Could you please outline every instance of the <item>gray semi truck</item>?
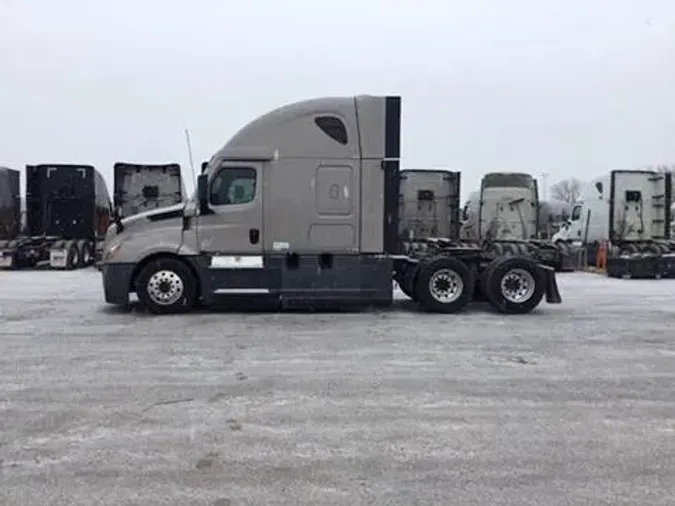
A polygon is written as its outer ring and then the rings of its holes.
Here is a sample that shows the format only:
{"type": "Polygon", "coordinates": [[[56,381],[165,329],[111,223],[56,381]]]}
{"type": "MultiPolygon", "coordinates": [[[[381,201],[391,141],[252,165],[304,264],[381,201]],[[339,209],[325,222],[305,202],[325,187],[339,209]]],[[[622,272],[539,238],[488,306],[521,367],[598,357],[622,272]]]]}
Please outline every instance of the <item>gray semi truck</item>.
{"type": "Polygon", "coordinates": [[[181,203],[184,199],[184,185],[181,173],[181,166],[175,163],[163,164],[141,164],[122,162],[116,162],[113,168],[114,181],[113,198],[115,210],[122,216],[129,216],[154,209],[159,209],[181,203]]]}
{"type": "Polygon", "coordinates": [[[46,266],[56,269],[72,269],[91,265],[100,254],[107,229],[110,222],[112,206],[104,179],[94,166],[67,164],[26,165],[26,229],[0,244],[0,267],[13,269],[46,266]]]}
{"type": "Polygon", "coordinates": [[[262,297],[285,307],[297,305],[386,306],[393,302],[393,280],[426,311],[449,313],[459,311],[480,292],[502,313],[528,313],[538,306],[544,297],[550,303],[561,303],[554,270],[527,257],[487,258],[478,247],[458,247],[441,239],[429,239],[429,247],[423,255],[404,254],[399,222],[400,96],[323,97],[286,105],[255,119],[232,137],[210,160],[198,180],[196,195],[188,203],[114,220],[107,233],[101,266],[105,301],[112,304],[127,305],[133,292],[152,313],[189,312],[197,303],[208,306],[227,298],[262,297]]]}
{"type": "Polygon", "coordinates": [[[577,264],[578,248],[564,243],[554,244],[548,237],[549,223],[543,221],[550,219],[551,206],[540,201],[537,180],[528,173],[492,172],[482,177],[480,190],[473,193],[465,206],[462,214],[461,239],[465,241],[475,241],[482,245],[486,252],[496,258],[506,255],[524,255],[529,256],[560,271],[574,271],[577,264]]]}

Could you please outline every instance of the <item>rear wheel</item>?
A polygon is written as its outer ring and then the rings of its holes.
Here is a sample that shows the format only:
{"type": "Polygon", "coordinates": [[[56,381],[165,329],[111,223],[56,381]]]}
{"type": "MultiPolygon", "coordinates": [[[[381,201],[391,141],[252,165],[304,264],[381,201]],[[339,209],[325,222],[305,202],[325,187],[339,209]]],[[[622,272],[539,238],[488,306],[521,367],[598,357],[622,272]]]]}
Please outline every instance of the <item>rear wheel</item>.
{"type": "Polygon", "coordinates": [[[86,240],[82,240],[78,242],[78,247],[80,258],[80,265],[83,267],[89,266],[92,262],[92,247],[90,242],[86,240]]]}
{"type": "Polygon", "coordinates": [[[68,241],[65,246],[67,256],[66,259],[66,270],[72,270],[80,266],[80,252],[77,246],[77,243],[73,241],[68,241]]]}
{"type": "Polygon", "coordinates": [[[162,258],[152,261],[142,269],[136,280],[136,291],[139,299],[143,305],[147,307],[150,312],[157,314],[185,313],[190,311],[195,305],[197,297],[197,283],[191,271],[186,264],[179,260],[171,258],[162,258]]]}
{"type": "Polygon", "coordinates": [[[474,277],[468,266],[460,260],[452,257],[442,257],[428,261],[424,261],[420,264],[415,286],[415,293],[421,306],[428,311],[443,313],[452,313],[462,310],[471,300],[474,288],[474,277]]]}
{"type": "Polygon", "coordinates": [[[496,259],[490,264],[485,272],[482,285],[489,302],[500,312],[510,314],[523,314],[531,312],[541,301],[545,293],[545,278],[538,265],[531,259],[522,257],[514,258],[505,257],[496,259]]]}

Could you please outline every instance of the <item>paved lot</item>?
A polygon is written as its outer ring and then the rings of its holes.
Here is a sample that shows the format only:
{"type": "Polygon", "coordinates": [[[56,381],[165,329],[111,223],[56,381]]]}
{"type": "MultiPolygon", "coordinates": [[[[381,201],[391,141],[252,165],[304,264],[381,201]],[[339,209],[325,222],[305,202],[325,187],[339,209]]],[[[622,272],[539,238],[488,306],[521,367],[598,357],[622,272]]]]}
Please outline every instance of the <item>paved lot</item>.
{"type": "Polygon", "coordinates": [[[560,275],[563,306],[544,306],[531,316],[505,317],[479,308],[458,316],[417,314],[404,307],[369,314],[206,314],[158,318],[139,313],[114,311],[103,305],[99,274],[94,272],[0,272],[0,505],[49,505],[351,505],[537,505],[675,505],[675,281],[610,280],[593,274],[560,275]]]}

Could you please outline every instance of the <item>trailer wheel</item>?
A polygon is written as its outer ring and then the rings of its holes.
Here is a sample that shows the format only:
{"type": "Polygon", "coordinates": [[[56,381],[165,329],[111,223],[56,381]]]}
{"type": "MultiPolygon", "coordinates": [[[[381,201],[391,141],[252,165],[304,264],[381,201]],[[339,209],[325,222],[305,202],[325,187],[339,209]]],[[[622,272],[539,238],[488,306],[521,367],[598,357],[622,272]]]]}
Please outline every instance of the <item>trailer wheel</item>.
{"type": "Polygon", "coordinates": [[[425,310],[441,313],[454,313],[465,307],[471,300],[474,288],[474,277],[468,266],[459,259],[448,257],[428,261],[424,261],[420,263],[415,286],[415,293],[420,304],[425,310]]]}
{"type": "Polygon", "coordinates": [[[160,258],[151,262],[142,269],[136,280],[136,292],[140,301],[151,312],[157,314],[172,314],[189,312],[194,306],[197,298],[197,286],[195,278],[189,268],[181,261],[171,258],[160,258]]]}
{"type": "Polygon", "coordinates": [[[66,264],[65,268],[68,270],[72,270],[79,267],[80,261],[80,252],[78,248],[77,243],[73,241],[70,241],[65,244],[65,246],[67,253],[66,264]]]}
{"type": "Polygon", "coordinates": [[[483,275],[483,286],[487,297],[492,306],[502,313],[513,314],[523,314],[531,312],[541,301],[546,291],[545,279],[538,265],[532,259],[520,257],[503,257],[493,261],[483,275]]]}
{"type": "Polygon", "coordinates": [[[77,244],[78,249],[79,253],[79,266],[84,267],[89,266],[92,262],[91,245],[89,241],[85,240],[80,240],[77,244]]]}

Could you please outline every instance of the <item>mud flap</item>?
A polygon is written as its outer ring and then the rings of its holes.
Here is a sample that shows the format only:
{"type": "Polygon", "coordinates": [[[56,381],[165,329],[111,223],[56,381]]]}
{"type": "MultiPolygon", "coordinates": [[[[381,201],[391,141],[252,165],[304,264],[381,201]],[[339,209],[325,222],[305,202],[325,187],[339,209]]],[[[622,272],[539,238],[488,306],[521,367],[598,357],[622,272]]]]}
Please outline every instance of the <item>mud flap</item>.
{"type": "Polygon", "coordinates": [[[543,276],[545,276],[546,292],[545,291],[546,302],[550,304],[558,304],[562,303],[562,299],[558,288],[557,281],[554,268],[546,265],[538,264],[543,276]]]}

